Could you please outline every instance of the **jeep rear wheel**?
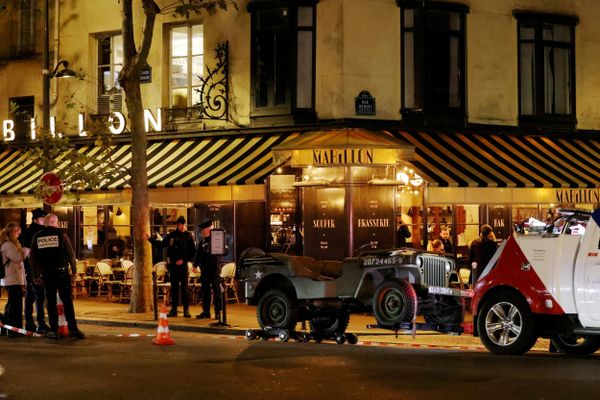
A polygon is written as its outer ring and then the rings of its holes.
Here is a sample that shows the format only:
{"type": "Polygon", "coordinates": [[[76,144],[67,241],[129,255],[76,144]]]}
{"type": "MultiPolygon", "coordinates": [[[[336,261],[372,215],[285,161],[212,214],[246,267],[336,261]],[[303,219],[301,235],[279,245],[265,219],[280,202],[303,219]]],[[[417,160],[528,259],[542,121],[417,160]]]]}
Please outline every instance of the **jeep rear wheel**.
{"type": "Polygon", "coordinates": [[[340,310],[323,310],[319,311],[318,315],[310,319],[309,323],[312,333],[316,333],[324,337],[329,337],[337,333],[343,334],[347,328],[349,321],[349,313],[341,308],[340,310]]]}
{"type": "Polygon", "coordinates": [[[551,338],[551,342],[559,352],[572,355],[585,355],[595,353],[600,347],[600,336],[589,336],[567,335],[557,335],[552,337],[551,338]]]}
{"type": "Polygon", "coordinates": [[[373,300],[373,309],[375,317],[378,323],[383,326],[391,326],[402,323],[408,322],[412,322],[415,314],[417,299],[415,291],[411,284],[404,280],[392,280],[381,283],[375,292],[373,300]]]}
{"type": "Polygon", "coordinates": [[[268,290],[261,298],[258,303],[257,310],[257,317],[259,324],[263,329],[267,327],[274,328],[292,330],[296,324],[295,313],[296,315],[296,302],[292,295],[277,289],[268,290]]]}
{"type": "Polygon", "coordinates": [[[524,353],[530,350],[535,343],[537,339],[535,332],[532,314],[526,301],[520,296],[511,292],[500,292],[495,294],[483,304],[478,314],[477,323],[481,341],[488,350],[496,354],[515,355],[524,353]]]}

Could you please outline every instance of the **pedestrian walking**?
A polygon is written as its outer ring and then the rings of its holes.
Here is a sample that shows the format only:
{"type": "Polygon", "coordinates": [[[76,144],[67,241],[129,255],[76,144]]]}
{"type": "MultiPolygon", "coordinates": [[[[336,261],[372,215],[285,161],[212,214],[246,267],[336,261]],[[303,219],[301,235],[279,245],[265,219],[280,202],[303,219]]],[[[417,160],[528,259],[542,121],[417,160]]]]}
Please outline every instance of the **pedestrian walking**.
{"type": "Polygon", "coordinates": [[[181,290],[181,300],[183,307],[183,314],[184,318],[190,318],[189,307],[188,280],[188,262],[193,262],[195,255],[195,242],[192,233],[186,230],[186,219],[181,215],[177,220],[177,226],[176,230],[169,233],[163,240],[163,246],[167,248],[167,262],[171,285],[171,309],[167,316],[172,317],[176,317],[178,312],[179,298],[179,293],[181,290]]]}
{"type": "Polygon", "coordinates": [[[32,241],[31,262],[34,280],[43,282],[46,295],[48,317],[51,330],[46,333],[46,337],[53,339],[59,338],[58,329],[59,329],[58,320],[57,300],[56,293],[58,292],[63,304],[65,317],[68,325],[69,336],[79,339],[85,339],[85,334],[79,330],[77,325],[72,297],[72,281],[76,273],[76,264],[75,255],[70,241],[66,233],[58,228],[58,217],[53,214],[47,214],[45,218],[46,226],[35,235],[32,241]]]}
{"type": "MultiPolygon", "coordinates": [[[[32,332],[43,334],[50,330],[49,326],[45,323],[45,314],[44,309],[45,293],[43,285],[41,281],[34,282],[31,267],[30,259],[26,258],[24,262],[27,286],[26,285],[25,305],[24,309],[25,315],[25,329],[32,332]],[[36,313],[37,328],[33,318],[33,314],[34,304],[36,313]]],[[[31,248],[33,237],[44,228],[44,219],[47,213],[39,208],[32,211],[32,219],[31,223],[24,231],[22,237],[22,243],[24,247],[31,248]]]]}
{"type": "MultiPolygon", "coordinates": [[[[16,222],[11,222],[0,233],[0,251],[2,255],[2,264],[5,269],[5,276],[0,282],[1,286],[5,288],[7,292],[7,304],[6,302],[3,322],[16,328],[23,328],[23,289],[26,283],[25,272],[23,261],[29,256],[29,249],[22,247],[18,239],[21,232],[20,226],[16,222]]],[[[18,336],[15,332],[9,331],[7,336],[18,336]]]]}
{"type": "Polygon", "coordinates": [[[200,266],[201,273],[200,276],[202,295],[202,312],[195,317],[198,319],[206,319],[211,318],[210,309],[212,299],[214,305],[215,315],[219,315],[221,307],[220,300],[220,289],[218,272],[219,256],[211,254],[210,237],[210,233],[213,227],[212,220],[208,220],[199,225],[202,237],[200,241],[196,254],[196,259],[194,265],[200,266]]]}
{"type": "Polygon", "coordinates": [[[498,246],[493,230],[489,225],[486,224],[481,226],[479,238],[472,241],[469,253],[468,265],[472,268],[470,276],[470,283],[476,282],[478,275],[487,265],[495,253],[498,246]]]}

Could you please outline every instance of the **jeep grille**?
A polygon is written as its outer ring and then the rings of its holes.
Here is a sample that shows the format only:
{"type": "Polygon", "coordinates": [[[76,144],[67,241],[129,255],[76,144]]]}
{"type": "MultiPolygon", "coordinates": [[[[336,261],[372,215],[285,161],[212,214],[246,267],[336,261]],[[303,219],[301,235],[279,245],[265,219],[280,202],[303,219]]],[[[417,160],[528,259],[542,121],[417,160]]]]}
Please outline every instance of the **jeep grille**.
{"type": "Polygon", "coordinates": [[[434,286],[447,287],[447,275],[445,267],[446,263],[451,261],[444,258],[440,257],[421,255],[422,260],[421,271],[423,278],[423,284],[426,286],[434,286]]]}

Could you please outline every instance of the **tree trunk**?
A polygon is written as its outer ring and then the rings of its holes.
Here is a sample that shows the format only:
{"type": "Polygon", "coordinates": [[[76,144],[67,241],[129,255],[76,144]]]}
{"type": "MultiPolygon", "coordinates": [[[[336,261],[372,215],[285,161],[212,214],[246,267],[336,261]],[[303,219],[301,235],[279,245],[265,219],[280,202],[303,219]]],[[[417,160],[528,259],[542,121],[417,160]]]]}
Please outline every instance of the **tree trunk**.
{"type": "Polygon", "coordinates": [[[148,239],[150,231],[149,201],[147,179],[147,142],[143,118],[143,109],[139,85],[134,82],[127,82],[124,87],[131,128],[131,140],[132,162],[131,178],[132,194],[132,216],[134,260],[134,274],[132,296],[129,311],[137,313],[152,310],[152,256],[151,245],[148,239]]]}

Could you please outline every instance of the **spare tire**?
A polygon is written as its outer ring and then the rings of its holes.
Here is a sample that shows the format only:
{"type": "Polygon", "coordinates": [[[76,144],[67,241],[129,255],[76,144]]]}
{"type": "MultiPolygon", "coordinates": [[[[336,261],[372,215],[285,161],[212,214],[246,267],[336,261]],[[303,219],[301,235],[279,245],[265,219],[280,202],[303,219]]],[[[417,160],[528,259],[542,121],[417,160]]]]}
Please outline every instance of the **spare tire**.
{"type": "Polygon", "coordinates": [[[248,258],[264,256],[267,254],[261,249],[256,247],[249,247],[242,251],[236,262],[236,278],[240,279],[240,273],[244,266],[244,260],[248,258]]]}

